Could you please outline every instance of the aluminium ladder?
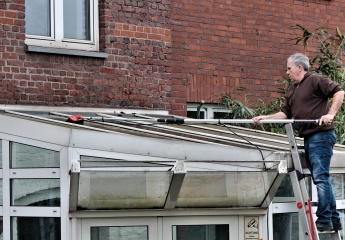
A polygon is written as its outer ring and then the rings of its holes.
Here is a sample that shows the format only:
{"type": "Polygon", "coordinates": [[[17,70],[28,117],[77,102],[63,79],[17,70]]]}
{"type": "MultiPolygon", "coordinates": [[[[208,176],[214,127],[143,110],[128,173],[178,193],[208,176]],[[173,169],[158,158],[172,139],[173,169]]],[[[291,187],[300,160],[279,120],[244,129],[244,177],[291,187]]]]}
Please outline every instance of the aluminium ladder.
{"type": "Polygon", "coordinates": [[[294,166],[294,170],[289,173],[297,205],[301,227],[302,227],[305,240],[319,240],[319,234],[329,234],[332,240],[341,240],[340,234],[338,231],[326,232],[318,232],[316,228],[315,222],[313,219],[313,212],[310,197],[309,199],[304,177],[306,176],[303,172],[302,165],[300,160],[299,151],[299,147],[296,142],[293,125],[294,124],[290,123],[285,125],[286,130],[289,141],[290,148],[293,162],[294,166]]]}

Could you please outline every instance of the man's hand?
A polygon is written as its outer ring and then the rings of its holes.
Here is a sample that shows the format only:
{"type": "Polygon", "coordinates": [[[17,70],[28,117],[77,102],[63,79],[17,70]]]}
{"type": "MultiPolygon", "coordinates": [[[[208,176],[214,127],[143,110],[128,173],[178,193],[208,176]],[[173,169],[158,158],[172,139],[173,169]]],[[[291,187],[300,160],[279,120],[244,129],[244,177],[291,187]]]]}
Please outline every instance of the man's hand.
{"type": "Polygon", "coordinates": [[[251,119],[254,121],[254,124],[263,124],[259,122],[261,121],[260,120],[264,119],[266,117],[264,116],[257,116],[251,119]]]}
{"type": "Polygon", "coordinates": [[[332,114],[326,114],[328,115],[323,115],[320,119],[319,125],[324,125],[322,124],[327,125],[331,125],[333,121],[334,115],[332,114]]]}

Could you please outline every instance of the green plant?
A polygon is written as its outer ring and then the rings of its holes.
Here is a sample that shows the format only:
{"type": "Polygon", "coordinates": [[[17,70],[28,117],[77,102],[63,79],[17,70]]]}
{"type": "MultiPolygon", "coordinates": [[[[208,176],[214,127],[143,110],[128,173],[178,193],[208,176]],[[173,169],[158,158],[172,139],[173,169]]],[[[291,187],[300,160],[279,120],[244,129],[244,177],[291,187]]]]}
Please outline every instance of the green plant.
{"type": "Polygon", "coordinates": [[[234,119],[242,119],[251,118],[255,116],[256,115],[255,111],[247,106],[239,100],[238,99],[239,95],[242,95],[238,93],[241,92],[248,92],[248,89],[247,89],[243,87],[238,87],[235,91],[228,93],[221,93],[219,99],[219,105],[220,105],[229,110],[230,110],[228,114],[227,118],[234,119]]]}

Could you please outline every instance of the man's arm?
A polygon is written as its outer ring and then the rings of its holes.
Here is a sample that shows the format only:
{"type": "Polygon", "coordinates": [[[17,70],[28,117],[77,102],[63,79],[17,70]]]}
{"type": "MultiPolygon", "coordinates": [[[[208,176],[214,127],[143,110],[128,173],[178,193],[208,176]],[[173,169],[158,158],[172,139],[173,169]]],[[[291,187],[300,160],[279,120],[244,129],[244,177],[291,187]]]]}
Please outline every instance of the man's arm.
{"type": "Polygon", "coordinates": [[[344,91],[343,90],[336,92],[333,96],[332,104],[328,113],[320,118],[320,122],[319,125],[326,124],[324,125],[328,125],[331,124],[334,118],[334,117],[340,108],[343,102],[344,96],[344,91]]]}
{"type": "Polygon", "coordinates": [[[269,119],[287,119],[287,115],[283,112],[277,112],[277,113],[269,115],[264,115],[258,116],[253,118],[254,123],[256,124],[260,123],[260,120],[269,119]]]}

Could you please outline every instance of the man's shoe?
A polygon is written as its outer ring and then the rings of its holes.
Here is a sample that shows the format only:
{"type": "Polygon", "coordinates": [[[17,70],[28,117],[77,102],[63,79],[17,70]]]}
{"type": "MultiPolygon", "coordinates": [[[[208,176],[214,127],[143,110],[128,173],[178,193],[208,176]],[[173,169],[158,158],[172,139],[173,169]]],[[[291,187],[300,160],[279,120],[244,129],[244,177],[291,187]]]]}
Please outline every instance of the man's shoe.
{"type": "Polygon", "coordinates": [[[332,221],[333,226],[333,230],[336,231],[342,230],[342,225],[341,220],[334,220],[336,221],[332,221]]]}
{"type": "Polygon", "coordinates": [[[333,229],[333,227],[332,222],[324,223],[322,223],[316,222],[316,226],[318,231],[322,232],[327,231],[332,231],[333,229]]]}

